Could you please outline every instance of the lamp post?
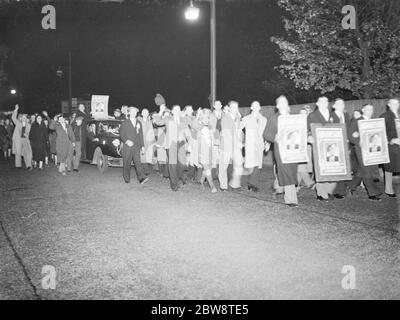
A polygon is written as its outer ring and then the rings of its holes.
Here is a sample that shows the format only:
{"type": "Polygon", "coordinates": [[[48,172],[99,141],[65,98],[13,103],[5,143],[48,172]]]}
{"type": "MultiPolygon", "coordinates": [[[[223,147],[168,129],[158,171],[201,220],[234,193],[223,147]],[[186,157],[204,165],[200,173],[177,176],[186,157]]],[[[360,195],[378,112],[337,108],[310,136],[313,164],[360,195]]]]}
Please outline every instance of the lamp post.
{"type": "MultiPolygon", "coordinates": [[[[201,1],[209,1],[211,9],[210,20],[210,69],[211,96],[211,105],[213,106],[216,99],[216,92],[217,88],[216,83],[216,78],[217,74],[216,69],[216,0],[198,0],[201,1]]],[[[185,17],[187,20],[194,21],[198,19],[200,10],[194,6],[191,0],[190,5],[185,12],[185,17]]]]}
{"type": "MultiPolygon", "coordinates": [[[[68,111],[71,115],[72,111],[72,56],[71,52],[68,52],[68,99],[68,111]]],[[[61,66],[59,66],[56,72],[57,77],[59,77],[60,81],[60,100],[61,98],[61,85],[62,81],[61,80],[63,76],[64,73],[61,66]]]]}

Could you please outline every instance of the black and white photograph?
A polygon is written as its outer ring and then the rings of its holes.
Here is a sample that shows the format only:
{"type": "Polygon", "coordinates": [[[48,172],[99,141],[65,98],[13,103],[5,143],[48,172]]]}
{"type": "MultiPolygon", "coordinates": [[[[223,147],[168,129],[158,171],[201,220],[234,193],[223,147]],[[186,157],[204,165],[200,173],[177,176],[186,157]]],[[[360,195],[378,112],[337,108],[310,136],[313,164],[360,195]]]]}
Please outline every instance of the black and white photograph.
{"type": "Polygon", "coordinates": [[[400,300],[400,0],[0,0],[0,300],[7,302],[17,300],[130,300],[134,317],[141,319],[248,318],[270,309],[255,303],[276,300],[400,300]]]}

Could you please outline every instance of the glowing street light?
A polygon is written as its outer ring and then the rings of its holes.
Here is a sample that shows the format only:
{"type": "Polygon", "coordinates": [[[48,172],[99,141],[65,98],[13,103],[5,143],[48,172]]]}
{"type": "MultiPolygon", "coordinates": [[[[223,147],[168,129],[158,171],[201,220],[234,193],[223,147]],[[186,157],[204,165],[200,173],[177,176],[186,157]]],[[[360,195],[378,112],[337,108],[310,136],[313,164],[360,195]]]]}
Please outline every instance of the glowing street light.
{"type": "Polygon", "coordinates": [[[14,89],[11,89],[10,92],[12,95],[16,95],[17,93],[18,92],[14,89]]]}
{"type": "Polygon", "coordinates": [[[199,8],[194,6],[192,1],[191,0],[190,6],[186,9],[185,14],[185,18],[188,20],[193,21],[198,19],[199,17],[200,12],[199,8]]]}

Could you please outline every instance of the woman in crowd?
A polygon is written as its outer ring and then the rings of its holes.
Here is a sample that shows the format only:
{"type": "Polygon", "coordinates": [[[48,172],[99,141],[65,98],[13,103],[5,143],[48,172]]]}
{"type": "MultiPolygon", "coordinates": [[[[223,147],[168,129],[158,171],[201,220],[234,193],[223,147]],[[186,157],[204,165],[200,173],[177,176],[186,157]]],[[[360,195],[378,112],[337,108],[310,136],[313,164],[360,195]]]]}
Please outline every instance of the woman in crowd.
{"type": "Polygon", "coordinates": [[[393,173],[400,173],[400,139],[399,134],[396,128],[396,121],[400,121],[399,108],[399,99],[391,99],[388,104],[387,111],[380,117],[385,119],[387,138],[389,145],[389,149],[390,163],[384,165],[385,179],[385,192],[387,196],[395,198],[396,196],[393,186],[393,173]]]}
{"type": "Polygon", "coordinates": [[[151,173],[151,169],[154,162],[153,160],[154,154],[154,150],[156,142],[153,124],[150,118],[149,110],[145,108],[142,110],[140,120],[142,124],[144,144],[144,154],[141,155],[141,161],[146,175],[149,175],[151,173]]]}
{"type": "Polygon", "coordinates": [[[264,138],[268,143],[273,145],[273,153],[275,161],[278,181],[280,187],[283,187],[285,204],[286,204],[290,207],[297,207],[298,203],[296,187],[297,181],[297,163],[293,164],[283,164],[280,156],[279,147],[279,142],[281,138],[278,134],[278,116],[290,114],[290,109],[288,101],[285,96],[280,96],[276,102],[276,107],[278,111],[269,120],[264,134],[264,138]]]}
{"type": "Polygon", "coordinates": [[[199,150],[198,157],[198,162],[202,169],[202,174],[200,179],[200,183],[202,187],[206,179],[212,191],[212,193],[216,193],[217,190],[213,182],[211,171],[213,162],[212,159],[213,133],[210,126],[211,109],[199,109],[197,117],[199,125],[198,130],[199,134],[198,141],[199,150]]]}
{"type": "Polygon", "coordinates": [[[374,181],[374,177],[376,176],[379,169],[377,165],[371,166],[364,166],[361,148],[360,143],[360,136],[358,126],[358,121],[363,120],[368,120],[372,118],[374,111],[374,107],[371,105],[365,105],[362,109],[362,117],[357,120],[352,122],[349,131],[349,140],[354,146],[358,166],[357,168],[357,172],[353,179],[351,183],[351,190],[355,190],[358,185],[360,185],[361,179],[367,191],[370,200],[381,201],[380,196],[382,193],[378,184],[374,181]]]}
{"type": "Polygon", "coordinates": [[[43,119],[41,115],[36,115],[36,121],[32,124],[30,134],[29,136],[32,148],[33,160],[33,165],[35,169],[38,166],[40,170],[43,170],[43,165],[45,161],[47,153],[48,130],[44,124],[43,119]]]}

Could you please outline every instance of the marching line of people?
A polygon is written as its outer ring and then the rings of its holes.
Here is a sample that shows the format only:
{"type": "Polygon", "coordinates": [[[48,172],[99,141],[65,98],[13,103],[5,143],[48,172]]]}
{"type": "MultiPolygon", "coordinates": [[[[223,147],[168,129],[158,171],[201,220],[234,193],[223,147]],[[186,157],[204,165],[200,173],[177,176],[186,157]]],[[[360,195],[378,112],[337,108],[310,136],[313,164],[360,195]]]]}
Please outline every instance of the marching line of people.
{"type": "MultiPolygon", "coordinates": [[[[192,106],[186,106],[182,111],[180,105],[173,105],[171,109],[167,108],[165,101],[158,102],[159,110],[151,114],[148,109],[124,106],[115,110],[113,119],[121,120],[120,139],[123,145],[121,155],[123,159],[123,178],[126,183],[131,182],[131,166],[133,162],[139,184],[146,183],[152,170],[156,168],[163,178],[169,179],[171,190],[176,191],[187,182],[207,183],[212,193],[241,189],[243,176],[247,176],[247,186],[250,191],[259,193],[260,183],[259,179],[265,152],[271,151],[273,155],[275,181],[273,187],[275,193],[283,195],[285,203],[292,208],[298,206],[298,192],[300,187],[315,189],[317,200],[324,201],[342,199],[362,185],[366,190],[370,200],[379,201],[384,193],[389,197],[396,197],[393,185],[393,174],[400,173],[400,142],[395,123],[399,116],[399,99],[390,99],[385,113],[379,117],[385,120],[390,162],[381,166],[384,172],[384,191],[379,183],[379,166],[365,166],[363,162],[359,136],[358,121],[374,118],[374,106],[364,105],[361,110],[355,110],[352,118],[346,113],[345,102],[341,99],[335,100],[330,110],[328,97],[319,97],[314,111],[307,105],[299,112],[307,115],[309,163],[283,163],[279,149],[278,118],[292,113],[286,96],[280,96],[276,101],[276,112],[268,119],[261,114],[261,104],[255,100],[250,107],[250,114],[243,117],[239,111],[239,102],[231,101],[224,107],[220,101],[216,101],[212,109],[200,108],[195,111],[192,106]],[[313,145],[317,142],[311,131],[311,124],[326,125],[344,123],[349,142],[347,146],[351,161],[352,181],[339,181],[319,182],[314,179],[314,165],[311,157],[313,145]]],[[[0,121],[0,140],[3,154],[6,159],[11,157],[12,152],[15,156],[15,167],[22,168],[22,158],[28,171],[36,167],[42,169],[52,160],[55,164],[59,163],[58,170],[63,175],[70,171],[78,171],[81,158],[85,159],[85,148],[86,138],[96,142],[95,132],[86,129],[87,123],[91,118],[83,105],[79,105],[79,111],[69,120],[59,113],[51,120],[46,111],[28,118],[27,114],[18,114],[19,108],[17,104],[11,118],[14,126],[8,119],[0,121]]]]}

